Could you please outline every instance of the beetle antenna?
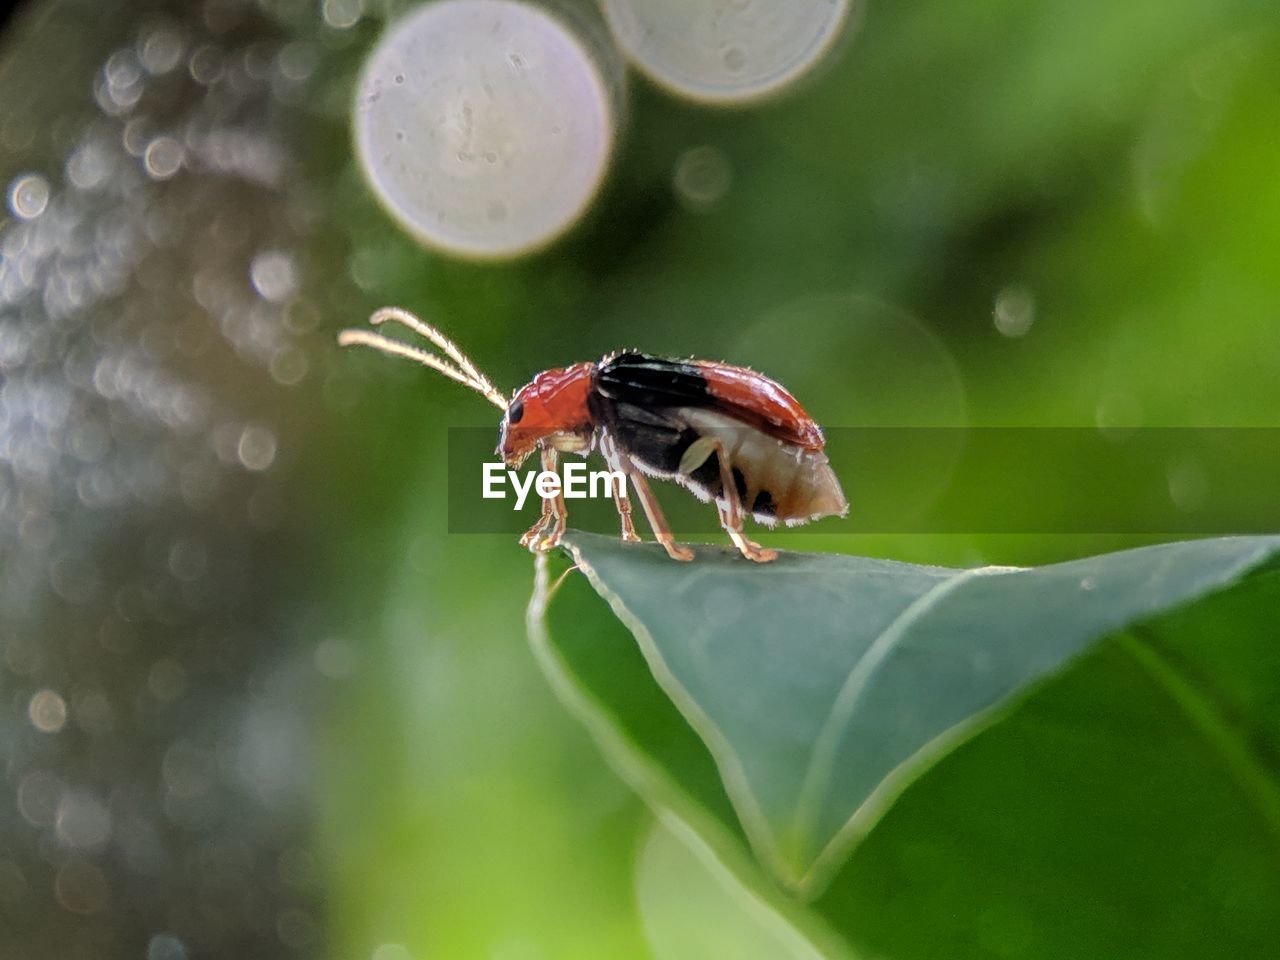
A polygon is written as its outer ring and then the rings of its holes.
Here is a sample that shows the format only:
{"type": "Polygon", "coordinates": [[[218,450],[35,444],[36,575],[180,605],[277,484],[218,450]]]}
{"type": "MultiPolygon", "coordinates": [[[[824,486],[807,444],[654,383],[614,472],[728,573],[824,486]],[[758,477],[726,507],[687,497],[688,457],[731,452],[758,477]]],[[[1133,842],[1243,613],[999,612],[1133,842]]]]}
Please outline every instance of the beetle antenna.
{"type": "Polygon", "coordinates": [[[389,320],[403,325],[429,340],[448,355],[456,364],[478,384],[490,386],[489,381],[478,370],[467,356],[449,339],[436,328],[428,324],[408,311],[397,307],[384,307],[374,312],[369,319],[369,324],[377,326],[389,320]]]}
{"type": "Polygon", "coordinates": [[[509,407],[509,401],[475,366],[457,346],[437,329],[401,308],[388,307],[377,310],[370,318],[370,324],[378,325],[388,320],[400,323],[429,340],[455,362],[456,366],[429,352],[375,332],[359,329],[343,330],[337,339],[342,346],[359,345],[369,346],[389,354],[406,358],[435,370],[445,376],[479,393],[504,412],[509,407]]]}

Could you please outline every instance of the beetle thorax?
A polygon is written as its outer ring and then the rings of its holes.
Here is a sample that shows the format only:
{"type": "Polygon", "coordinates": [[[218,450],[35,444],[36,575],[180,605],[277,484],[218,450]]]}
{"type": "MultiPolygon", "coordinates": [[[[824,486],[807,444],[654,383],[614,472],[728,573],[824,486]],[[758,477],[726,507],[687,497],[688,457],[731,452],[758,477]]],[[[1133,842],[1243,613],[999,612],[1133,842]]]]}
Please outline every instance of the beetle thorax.
{"type": "Polygon", "coordinates": [[[543,441],[545,445],[559,452],[566,453],[589,454],[595,447],[595,431],[592,429],[585,432],[571,432],[552,434],[543,441]]]}

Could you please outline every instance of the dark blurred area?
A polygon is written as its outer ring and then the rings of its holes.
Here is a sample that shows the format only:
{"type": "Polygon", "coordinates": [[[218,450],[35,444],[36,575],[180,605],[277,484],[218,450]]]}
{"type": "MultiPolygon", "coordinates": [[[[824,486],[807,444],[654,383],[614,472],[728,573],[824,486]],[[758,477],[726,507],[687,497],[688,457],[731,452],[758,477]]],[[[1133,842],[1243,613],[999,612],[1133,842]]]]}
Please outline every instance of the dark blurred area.
{"type": "MultiPolygon", "coordinates": [[[[745,82],[743,45],[726,47],[707,76],[623,69],[624,34],[588,1],[552,5],[599,71],[597,140],[584,136],[581,206],[522,212],[520,197],[552,196],[555,177],[496,200],[460,172],[451,198],[478,199],[491,228],[464,251],[388,199],[394,186],[361,151],[351,125],[362,71],[387,22],[419,6],[390,0],[31,0],[5,23],[0,52],[0,438],[0,956],[7,960],[293,956],[513,960],[682,956],[661,933],[692,875],[682,856],[650,857],[637,900],[635,862],[652,820],[553,700],[522,642],[531,563],[508,536],[447,534],[447,429],[494,425],[493,410],[450,383],[382,356],[338,352],[333,335],[384,303],[401,303],[445,326],[505,389],[542,370],[628,347],[751,364],[780,379],[829,427],[1059,426],[1111,431],[1143,426],[1280,426],[1280,111],[1280,14],[1271,4],[1221,0],[873,4],[852,12],[802,69],[745,82]],[[556,229],[517,233],[545,213],[556,229]]],[[[1039,563],[1138,542],[1126,529],[1061,538],[966,534],[765,535],[770,544],[942,563],[1039,563]]],[[[1025,529],[1054,529],[1075,495],[1071,471],[1049,472],[1025,529]]],[[[854,464],[914,490],[912,463],[854,464]]],[[[1168,462],[1169,497],[1199,468],[1168,462]]]]}
{"type": "Polygon", "coordinates": [[[3,30],[9,23],[20,6],[20,0],[6,0],[8,1],[0,5],[0,30],[3,30]]]}
{"type": "Polygon", "coordinates": [[[303,96],[305,77],[284,77],[277,61],[289,31],[260,11],[227,4],[192,10],[177,4],[31,4],[7,30],[0,91],[9,212],[2,239],[3,447],[2,520],[5,784],[0,807],[0,939],[5,957],[247,956],[282,949],[314,952],[320,945],[306,710],[315,682],[296,665],[300,614],[289,572],[297,548],[285,486],[299,403],[280,387],[298,382],[310,363],[300,341],[320,317],[314,304],[293,298],[301,265],[297,246],[314,223],[313,196],[294,173],[300,161],[281,124],[290,98],[303,96]]]}

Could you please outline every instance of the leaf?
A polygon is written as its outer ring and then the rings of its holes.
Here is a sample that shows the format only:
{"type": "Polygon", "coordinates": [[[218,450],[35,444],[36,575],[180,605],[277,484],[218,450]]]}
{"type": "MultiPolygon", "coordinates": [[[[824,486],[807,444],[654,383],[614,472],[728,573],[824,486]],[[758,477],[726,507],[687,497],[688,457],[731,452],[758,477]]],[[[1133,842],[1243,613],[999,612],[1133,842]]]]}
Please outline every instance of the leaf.
{"type": "Polygon", "coordinates": [[[636,901],[655,960],[705,960],[722,957],[737,960],[823,960],[820,954],[761,900],[740,884],[684,825],[666,818],[657,821],[642,844],[637,857],[635,879],[636,901]]]}
{"type": "MultiPolygon", "coordinates": [[[[937,840],[949,865],[987,872],[1004,914],[968,914],[945,942],[950,956],[990,956],[990,940],[1089,943],[1060,909],[1023,903],[1026,876],[1073,897],[1090,884],[1125,895],[1142,886],[1186,892],[1200,882],[1229,887],[1245,915],[1280,922],[1280,906],[1256,906],[1259,892],[1280,891],[1280,779],[1272,762],[1279,739],[1280,668],[1271,626],[1280,603],[1277,574],[1258,575],[1280,550],[1280,537],[1230,538],[1163,545],[1040,568],[958,571],[852,557],[792,554],[761,568],[704,547],[693,565],[671,564],[658,550],[576,533],[567,542],[578,567],[638,642],[591,644],[602,609],[572,576],[551,604],[547,565],[531,611],[532,634],[549,674],[577,685],[579,715],[614,739],[606,752],[630,767],[631,781],[660,807],[677,810],[722,856],[737,857],[743,836],[778,881],[814,901],[815,912],[850,943],[887,950],[901,947],[901,914],[907,903],[947,914],[982,884],[938,866],[929,883],[901,866],[937,840]],[[1190,881],[1184,872],[1146,878],[1145,862],[1169,861],[1168,834],[1209,822],[1239,869],[1190,881]],[[879,830],[858,857],[850,857],[913,784],[923,780],[902,805],[911,814],[929,797],[950,797],[911,829],[879,830]],[[950,823],[952,809],[974,837],[995,835],[1044,864],[1066,859],[1061,869],[1031,870],[1017,857],[1003,858],[950,823]],[[1156,798],[1125,774],[1144,766],[1163,790],[1156,798]],[[1142,853],[1133,860],[1108,861],[1106,850],[1129,844],[1142,853]],[[994,831],[990,818],[1003,802],[1017,810],[994,831]],[[1108,864],[1091,874],[1066,854],[1074,848],[1092,864],[1108,864]],[[1012,785],[1001,782],[1000,763],[1019,773],[1012,785]],[[1153,837],[1141,826],[1148,815],[1164,827],[1153,837]],[[976,763],[981,775],[955,775],[976,763]],[[1236,874],[1254,878],[1237,890],[1236,874]]],[[[1111,905],[1108,942],[1134,943],[1129,906],[1111,905]]],[[[1211,890],[1184,917],[1198,916],[1218,902],[1211,890]]],[[[1186,849],[1218,849],[1194,828],[1186,849]]],[[[920,957],[940,949],[930,933],[919,944],[920,957]]]]}

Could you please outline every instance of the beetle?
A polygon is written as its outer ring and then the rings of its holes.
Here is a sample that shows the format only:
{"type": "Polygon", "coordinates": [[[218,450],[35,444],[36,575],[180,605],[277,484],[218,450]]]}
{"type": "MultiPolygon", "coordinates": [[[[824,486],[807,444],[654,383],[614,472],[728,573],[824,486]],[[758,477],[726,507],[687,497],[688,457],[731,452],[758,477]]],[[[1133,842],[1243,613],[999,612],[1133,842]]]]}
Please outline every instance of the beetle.
{"type": "MultiPolygon", "coordinates": [[[[674,479],[704,501],[715,500],[721,525],[744,558],[767,563],[778,555],[745,536],[743,525],[747,512],[763,525],[796,525],[827,516],[846,516],[849,506],[826,455],[822,430],[783,386],[755,371],[721,362],[667,359],[630,351],[542,372],[507,399],[445,335],[406,310],[388,306],[370,316],[370,324],[399,323],[428,340],[444,353],[444,357],[367,329],[348,329],[339,334],[340,345],[364,345],[421,363],[481,394],[504,413],[496,452],[511,469],[518,468],[537,449],[544,470],[556,471],[559,453],[587,455],[598,448],[609,468],[628,478],[656,538],[673,560],[691,561],[693,551],[677,543],[646,478],[674,479]]],[[[543,498],[541,516],[519,541],[533,551],[548,551],[558,545],[569,517],[562,492],[543,498]]],[[[613,489],[623,541],[638,541],[627,489],[613,489]]]]}

